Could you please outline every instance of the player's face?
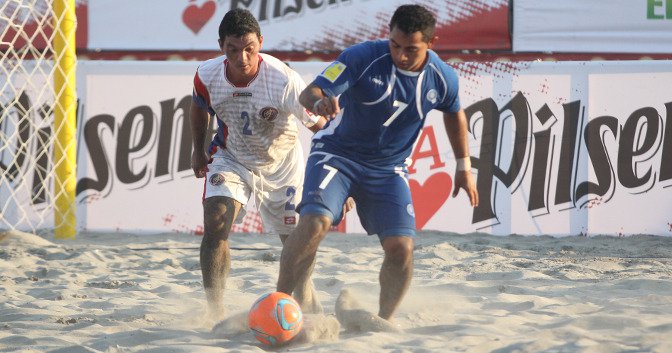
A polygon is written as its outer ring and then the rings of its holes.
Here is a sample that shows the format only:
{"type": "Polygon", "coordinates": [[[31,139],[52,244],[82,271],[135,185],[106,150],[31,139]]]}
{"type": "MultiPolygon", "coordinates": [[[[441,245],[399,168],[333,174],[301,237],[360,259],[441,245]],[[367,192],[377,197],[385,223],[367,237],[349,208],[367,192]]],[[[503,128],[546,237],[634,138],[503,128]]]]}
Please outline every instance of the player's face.
{"type": "Polygon", "coordinates": [[[227,36],[224,40],[220,40],[220,45],[222,50],[226,55],[229,63],[227,67],[239,75],[255,75],[259,64],[259,58],[258,54],[261,48],[263,41],[263,36],[259,37],[254,33],[248,33],[239,37],[231,36],[227,36]]]}
{"type": "Polygon", "coordinates": [[[424,65],[427,55],[427,51],[431,48],[433,41],[433,37],[429,42],[425,42],[420,31],[409,34],[402,31],[395,26],[391,31],[389,37],[389,42],[392,59],[397,68],[408,71],[420,71],[424,65]]]}

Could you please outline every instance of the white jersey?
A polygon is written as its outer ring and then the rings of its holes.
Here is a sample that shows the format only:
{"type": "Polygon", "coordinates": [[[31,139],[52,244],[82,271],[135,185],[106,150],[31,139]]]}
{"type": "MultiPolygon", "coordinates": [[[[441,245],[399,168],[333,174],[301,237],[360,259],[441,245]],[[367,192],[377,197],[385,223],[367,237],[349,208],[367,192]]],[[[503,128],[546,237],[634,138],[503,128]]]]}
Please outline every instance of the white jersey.
{"type": "Polygon", "coordinates": [[[307,112],[299,102],[299,96],[306,84],[299,75],[280,60],[267,54],[259,54],[260,62],[257,76],[245,87],[237,87],[227,80],[225,72],[228,61],[225,55],[209,60],[199,66],[194,81],[194,98],[197,103],[214,114],[224,124],[219,124],[219,131],[213,142],[226,150],[240,163],[251,170],[266,171],[273,171],[287,155],[298,143],[298,127],[294,118],[298,118],[307,128],[317,123],[318,117],[307,112]]]}

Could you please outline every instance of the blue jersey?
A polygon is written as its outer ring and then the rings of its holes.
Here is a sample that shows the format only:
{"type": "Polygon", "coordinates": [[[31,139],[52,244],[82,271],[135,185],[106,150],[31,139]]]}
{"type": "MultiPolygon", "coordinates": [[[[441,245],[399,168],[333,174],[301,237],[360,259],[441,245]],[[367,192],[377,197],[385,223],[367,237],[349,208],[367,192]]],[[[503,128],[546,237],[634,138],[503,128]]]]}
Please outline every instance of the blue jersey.
{"type": "Polygon", "coordinates": [[[429,112],[433,109],[454,113],[460,110],[458,91],[458,78],[454,70],[439,58],[435,52],[428,50],[428,60],[421,72],[410,72],[397,69],[392,60],[388,40],[366,42],[350,47],[341,53],[337,60],[329,65],[313,82],[329,96],[340,96],[339,101],[342,113],[322,130],[316,134],[313,140],[313,151],[321,151],[335,154],[365,165],[380,167],[404,164],[412,151],[413,146],[429,112]]]}

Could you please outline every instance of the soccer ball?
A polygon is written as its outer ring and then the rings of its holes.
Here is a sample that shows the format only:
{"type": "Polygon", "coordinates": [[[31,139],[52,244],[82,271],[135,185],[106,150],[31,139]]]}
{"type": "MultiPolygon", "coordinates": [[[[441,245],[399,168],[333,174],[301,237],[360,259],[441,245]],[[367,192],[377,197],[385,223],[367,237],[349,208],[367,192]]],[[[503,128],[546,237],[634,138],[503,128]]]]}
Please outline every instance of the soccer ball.
{"type": "Polygon", "coordinates": [[[303,323],[303,316],[299,304],[290,296],[282,292],[274,292],[269,294],[265,294],[255,301],[250,310],[248,316],[248,324],[251,331],[258,340],[265,345],[274,346],[281,345],[289,341],[297,335],[301,330],[303,323]]]}

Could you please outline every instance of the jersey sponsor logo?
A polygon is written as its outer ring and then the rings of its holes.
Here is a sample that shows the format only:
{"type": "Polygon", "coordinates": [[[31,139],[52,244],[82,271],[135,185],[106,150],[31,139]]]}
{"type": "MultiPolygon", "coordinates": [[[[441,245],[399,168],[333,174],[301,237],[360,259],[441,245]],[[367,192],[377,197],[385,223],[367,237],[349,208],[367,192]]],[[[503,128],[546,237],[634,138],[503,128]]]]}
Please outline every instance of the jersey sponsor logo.
{"type": "Polygon", "coordinates": [[[243,97],[252,97],[252,92],[234,92],[233,95],[234,98],[243,97]]]}
{"type": "Polygon", "coordinates": [[[345,66],[342,62],[335,61],[327,67],[320,75],[324,77],[331,82],[335,82],[337,78],[341,75],[346,68],[346,64],[345,66]]]}
{"type": "Polygon", "coordinates": [[[374,77],[370,79],[372,80],[371,81],[375,84],[380,86],[384,85],[384,83],[380,78],[374,77]]]}
{"type": "Polygon", "coordinates": [[[437,100],[438,94],[438,92],[434,89],[430,89],[427,93],[426,98],[433,104],[435,104],[437,100]]]}
{"type": "Polygon", "coordinates": [[[224,183],[225,181],[225,177],[220,173],[215,173],[217,174],[212,174],[209,179],[210,184],[214,186],[218,186],[224,183]]]}
{"type": "Polygon", "coordinates": [[[287,216],[289,217],[284,217],[284,224],[287,225],[292,225],[296,224],[296,217],[294,216],[287,216]]]}
{"type": "Polygon", "coordinates": [[[265,107],[260,110],[259,115],[265,120],[270,122],[276,119],[278,115],[278,109],[277,109],[273,107],[265,107]]]}

